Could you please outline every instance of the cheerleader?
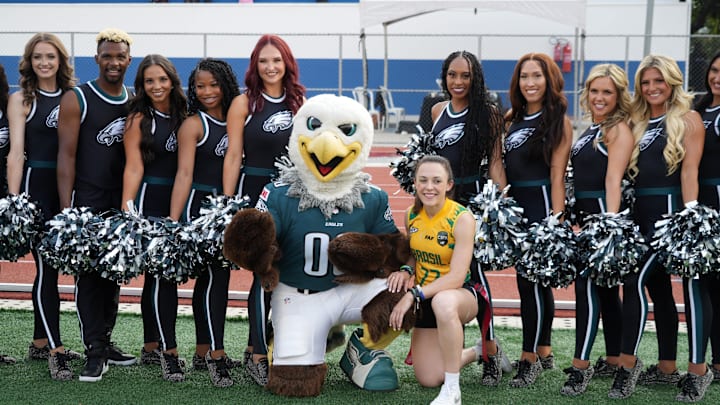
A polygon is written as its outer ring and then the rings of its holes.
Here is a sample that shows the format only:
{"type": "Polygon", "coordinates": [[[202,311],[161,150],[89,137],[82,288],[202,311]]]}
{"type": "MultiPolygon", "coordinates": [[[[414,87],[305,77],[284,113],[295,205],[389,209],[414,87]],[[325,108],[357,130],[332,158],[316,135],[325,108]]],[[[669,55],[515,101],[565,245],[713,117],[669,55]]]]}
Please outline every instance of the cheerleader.
{"type": "MultiPolygon", "coordinates": [[[[509,95],[512,107],[506,117],[510,124],[505,141],[505,160],[507,180],[511,186],[510,193],[524,210],[524,215],[529,223],[538,222],[549,215],[563,212],[565,208],[565,184],[564,180],[572,139],[572,125],[566,114],[567,100],[562,92],[564,81],[557,64],[545,54],[531,53],[522,56],[516,65],[511,79],[509,95]]],[[[517,282],[521,303],[521,317],[523,333],[522,350],[517,373],[509,384],[514,387],[525,387],[533,384],[542,370],[555,367],[551,344],[551,328],[554,315],[554,299],[551,288],[530,281],[518,274],[517,282]]]]}

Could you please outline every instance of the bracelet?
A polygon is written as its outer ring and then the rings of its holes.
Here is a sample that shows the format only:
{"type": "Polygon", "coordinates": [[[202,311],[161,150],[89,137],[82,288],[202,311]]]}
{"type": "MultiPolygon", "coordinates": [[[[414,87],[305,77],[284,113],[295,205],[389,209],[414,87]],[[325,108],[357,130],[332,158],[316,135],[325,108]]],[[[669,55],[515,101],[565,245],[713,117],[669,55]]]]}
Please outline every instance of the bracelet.
{"type": "Polygon", "coordinates": [[[418,296],[420,300],[420,301],[424,301],[426,299],[422,290],[421,286],[418,285],[414,287],[417,291],[418,296]]]}
{"type": "Polygon", "coordinates": [[[412,276],[414,276],[414,270],[412,266],[406,264],[401,266],[400,267],[400,271],[406,272],[412,276]]]}

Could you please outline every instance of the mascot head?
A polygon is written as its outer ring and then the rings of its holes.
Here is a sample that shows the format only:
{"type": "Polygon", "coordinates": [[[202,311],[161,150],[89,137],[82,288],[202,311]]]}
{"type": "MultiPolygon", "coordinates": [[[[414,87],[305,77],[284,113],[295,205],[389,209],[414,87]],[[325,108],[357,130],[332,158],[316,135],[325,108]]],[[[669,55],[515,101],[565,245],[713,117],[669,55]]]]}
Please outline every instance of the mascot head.
{"type": "Polygon", "coordinates": [[[309,98],[295,115],[293,129],[289,142],[289,157],[298,170],[298,174],[310,195],[321,200],[333,200],[342,197],[350,192],[357,176],[366,165],[374,135],[372,119],[367,110],[351,98],[326,94],[309,98]]]}

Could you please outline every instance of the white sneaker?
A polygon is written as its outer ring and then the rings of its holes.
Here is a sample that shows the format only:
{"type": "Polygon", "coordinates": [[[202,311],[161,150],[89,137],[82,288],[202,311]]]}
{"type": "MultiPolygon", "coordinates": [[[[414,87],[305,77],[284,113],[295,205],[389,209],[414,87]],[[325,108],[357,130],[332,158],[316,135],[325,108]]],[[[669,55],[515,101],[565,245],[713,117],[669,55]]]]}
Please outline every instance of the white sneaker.
{"type": "Polygon", "coordinates": [[[432,401],[430,405],[461,405],[461,394],[459,386],[447,387],[444,383],[441,388],[440,392],[436,398],[432,401]]]}

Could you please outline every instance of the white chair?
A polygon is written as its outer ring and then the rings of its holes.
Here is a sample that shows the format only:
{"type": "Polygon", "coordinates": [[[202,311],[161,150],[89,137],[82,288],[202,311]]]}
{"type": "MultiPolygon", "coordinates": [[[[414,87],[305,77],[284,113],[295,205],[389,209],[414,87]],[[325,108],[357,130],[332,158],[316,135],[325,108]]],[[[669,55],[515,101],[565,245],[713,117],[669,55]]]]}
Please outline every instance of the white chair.
{"type": "Polygon", "coordinates": [[[392,98],[392,94],[390,92],[387,88],[383,86],[379,86],[379,90],[385,107],[385,119],[383,119],[383,129],[391,125],[394,116],[395,126],[397,127],[401,121],[405,119],[405,109],[402,107],[396,107],[392,98]]]}
{"type": "Polygon", "coordinates": [[[375,109],[375,104],[373,92],[360,86],[353,88],[353,98],[369,111],[373,120],[374,125],[379,126],[384,126],[383,119],[379,111],[375,109]]]}

